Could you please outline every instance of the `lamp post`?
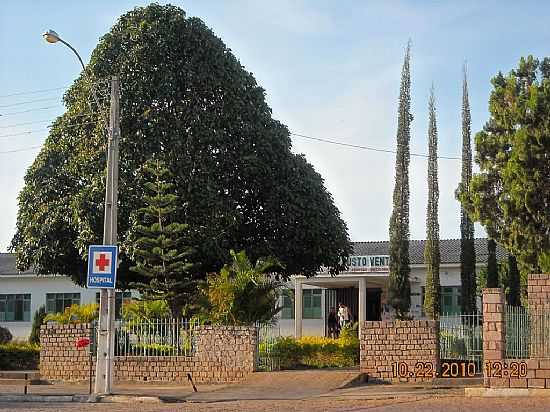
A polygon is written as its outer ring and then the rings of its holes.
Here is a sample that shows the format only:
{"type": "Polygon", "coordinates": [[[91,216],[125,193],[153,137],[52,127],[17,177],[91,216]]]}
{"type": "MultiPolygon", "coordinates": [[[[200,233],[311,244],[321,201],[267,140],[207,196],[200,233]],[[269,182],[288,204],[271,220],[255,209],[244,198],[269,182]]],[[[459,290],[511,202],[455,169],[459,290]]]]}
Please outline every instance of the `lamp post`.
{"type": "MultiPolygon", "coordinates": [[[[119,82],[118,77],[114,76],[111,81],[111,97],[110,118],[108,130],[107,167],[103,244],[108,245],[117,245],[117,214],[118,192],[118,144],[120,133],[119,90],[119,82]]],[[[97,344],[96,373],[94,394],[104,393],[109,395],[112,391],[114,351],[115,291],[111,289],[101,289],[100,294],[99,326],[97,344]]],[[[88,80],[92,82],[91,77],[76,49],[59,37],[55,31],[49,30],[42,35],[48,43],[55,43],[60,42],[70,48],[77,57],[88,80]]],[[[96,105],[100,107],[99,102],[92,83],[92,92],[96,105]]]]}

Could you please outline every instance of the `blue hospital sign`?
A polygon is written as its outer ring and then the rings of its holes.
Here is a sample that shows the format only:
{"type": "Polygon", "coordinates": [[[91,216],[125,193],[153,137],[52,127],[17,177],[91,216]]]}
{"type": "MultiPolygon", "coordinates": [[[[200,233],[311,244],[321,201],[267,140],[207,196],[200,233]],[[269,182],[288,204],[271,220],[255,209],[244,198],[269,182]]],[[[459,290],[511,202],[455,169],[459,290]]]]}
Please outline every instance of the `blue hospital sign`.
{"type": "Polygon", "coordinates": [[[118,250],[118,246],[102,245],[93,245],[89,247],[87,286],[89,288],[115,288],[116,282],[117,258],[118,250]]]}

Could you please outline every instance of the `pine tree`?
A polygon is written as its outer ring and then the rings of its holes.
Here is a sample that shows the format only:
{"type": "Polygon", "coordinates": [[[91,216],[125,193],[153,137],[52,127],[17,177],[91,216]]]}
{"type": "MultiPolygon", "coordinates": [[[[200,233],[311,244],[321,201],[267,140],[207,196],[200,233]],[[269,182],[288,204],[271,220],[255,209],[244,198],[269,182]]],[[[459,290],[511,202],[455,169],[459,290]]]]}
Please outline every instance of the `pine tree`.
{"type": "Polygon", "coordinates": [[[146,194],[143,199],[145,206],[139,209],[138,216],[134,216],[132,229],[128,244],[128,248],[136,264],[130,269],[149,281],[134,282],[131,286],[139,290],[144,300],[166,300],[174,317],[179,316],[184,308],[192,301],[198,290],[196,281],[192,278],[195,265],[189,261],[193,250],[187,243],[188,226],[174,221],[177,212],[178,196],[173,193],[174,184],[170,182],[171,175],[164,163],[158,160],[147,161],[143,168],[144,186],[146,194]]]}
{"type": "Polygon", "coordinates": [[[389,225],[389,233],[390,243],[389,247],[390,261],[390,275],[388,293],[389,301],[396,311],[397,318],[402,319],[406,317],[410,307],[410,287],[409,276],[410,272],[409,251],[409,180],[408,171],[410,159],[410,127],[413,117],[410,112],[410,55],[411,45],[410,40],[406,49],[402,72],[399,101],[395,174],[395,183],[393,195],[393,209],[389,225]]]}
{"type": "Polygon", "coordinates": [[[519,272],[516,257],[510,254],[508,257],[508,290],[507,301],[508,305],[513,306],[521,306],[520,293],[520,274],[519,272]]]}
{"type": "Polygon", "coordinates": [[[439,189],[438,184],[438,173],[437,150],[438,141],[435,104],[434,90],[432,85],[429,101],[429,117],[428,140],[429,149],[428,164],[428,193],[427,212],[426,229],[427,235],[424,252],[424,257],[427,269],[424,299],[424,310],[427,316],[436,320],[440,312],[440,279],[439,275],[440,261],[439,233],[438,212],[439,189]]]}
{"type": "Polygon", "coordinates": [[[496,244],[495,239],[489,238],[487,244],[487,254],[488,258],[487,263],[487,288],[497,288],[499,285],[498,267],[496,253],[496,244]]]}
{"type": "MultiPolygon", "coordinates": [[[[461,204],[461,252],[460,256],[461,262],[461,308],[463,313],[473,313],[476,309],[476,290],[477,284],[475,266],[476,261],[474,239],[474,224],[461,204]]],[[[459,190],[468,191],[472,174],[471,126],[471,120],[468,90],[466,65],[464,65],[463,70],[462,133],[462,159],[461,186],[459,190]]]]}

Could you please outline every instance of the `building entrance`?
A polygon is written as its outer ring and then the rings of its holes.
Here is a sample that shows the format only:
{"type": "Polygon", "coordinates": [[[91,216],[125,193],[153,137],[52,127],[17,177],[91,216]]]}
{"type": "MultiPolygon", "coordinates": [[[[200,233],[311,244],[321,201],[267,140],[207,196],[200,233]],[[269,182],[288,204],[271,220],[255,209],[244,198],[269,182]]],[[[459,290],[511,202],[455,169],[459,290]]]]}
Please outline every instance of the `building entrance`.
{"type": "Polygon", "coordinates": [[[371,321],[377,321],[381,320],[381,300],[382,290],[378,288],[376,289],[367,289],[366,294],[366,320],[371,321]]]}

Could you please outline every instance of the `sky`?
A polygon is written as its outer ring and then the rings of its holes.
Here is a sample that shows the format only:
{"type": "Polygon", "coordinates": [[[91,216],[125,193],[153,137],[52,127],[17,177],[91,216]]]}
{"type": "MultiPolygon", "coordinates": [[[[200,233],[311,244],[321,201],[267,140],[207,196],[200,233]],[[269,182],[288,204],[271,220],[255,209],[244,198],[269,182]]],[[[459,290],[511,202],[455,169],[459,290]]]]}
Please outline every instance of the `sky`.
{"type": "MultiPolygon", "coordinates": [[[[412,41],[412,104],[411,153],[427,154],[428,97],[431,84],[435,89],[439,138],[440,156],[461,157],[461,117],[462,65],[467,61],[473,134],[481,129],[488,118],[488,98],[491,90],[490,79],[499,71],[508,72],[517,66],[520,56],[547,57],[550,27],[547,23],[550,4],[536,1],[382,1],[280,0],[276,1],[242,0],[189,0],[169,2],[184,9],[188,16],[199,17],[221,38],[264,89],[274,116],[295,133],[356,145],[395,150],[398,94],[404,52],[408,39],[412,41]]],[[[15,232],[18,193],[23,186],[25,173],[38,153],[48,131],[47,125],[64,110],[61,100],[62,93],[80,73],[79,63],[69,49],[60,44],[50,45],[43,40],[41,34],[51,28],[76,48],[86,63],[101,36],[106,33],[123,13],[149,2],[135,1],[4,0],[0,9],[0,178],[2,201],[0,205],[0,252],[5,252],[15,232]]],[[[293,136],[293,152],[304,154],[323,177],[348,227],[351,241],[387,240],[394,182],[395,154],[344,147],[293,136]]],[[[439,202],[440,238],[460,238],[459,204],[453,195],[460,179],[461,160],[439,159],[440,204],[439,202]]],[[[410,231],[412,240],[425,238],[427,191],[427,160],[422,157],[412,157],[410,165],[410,231]]],[[[483,230],[477,225],[476,236],[484,236],[483,230]]]]}

